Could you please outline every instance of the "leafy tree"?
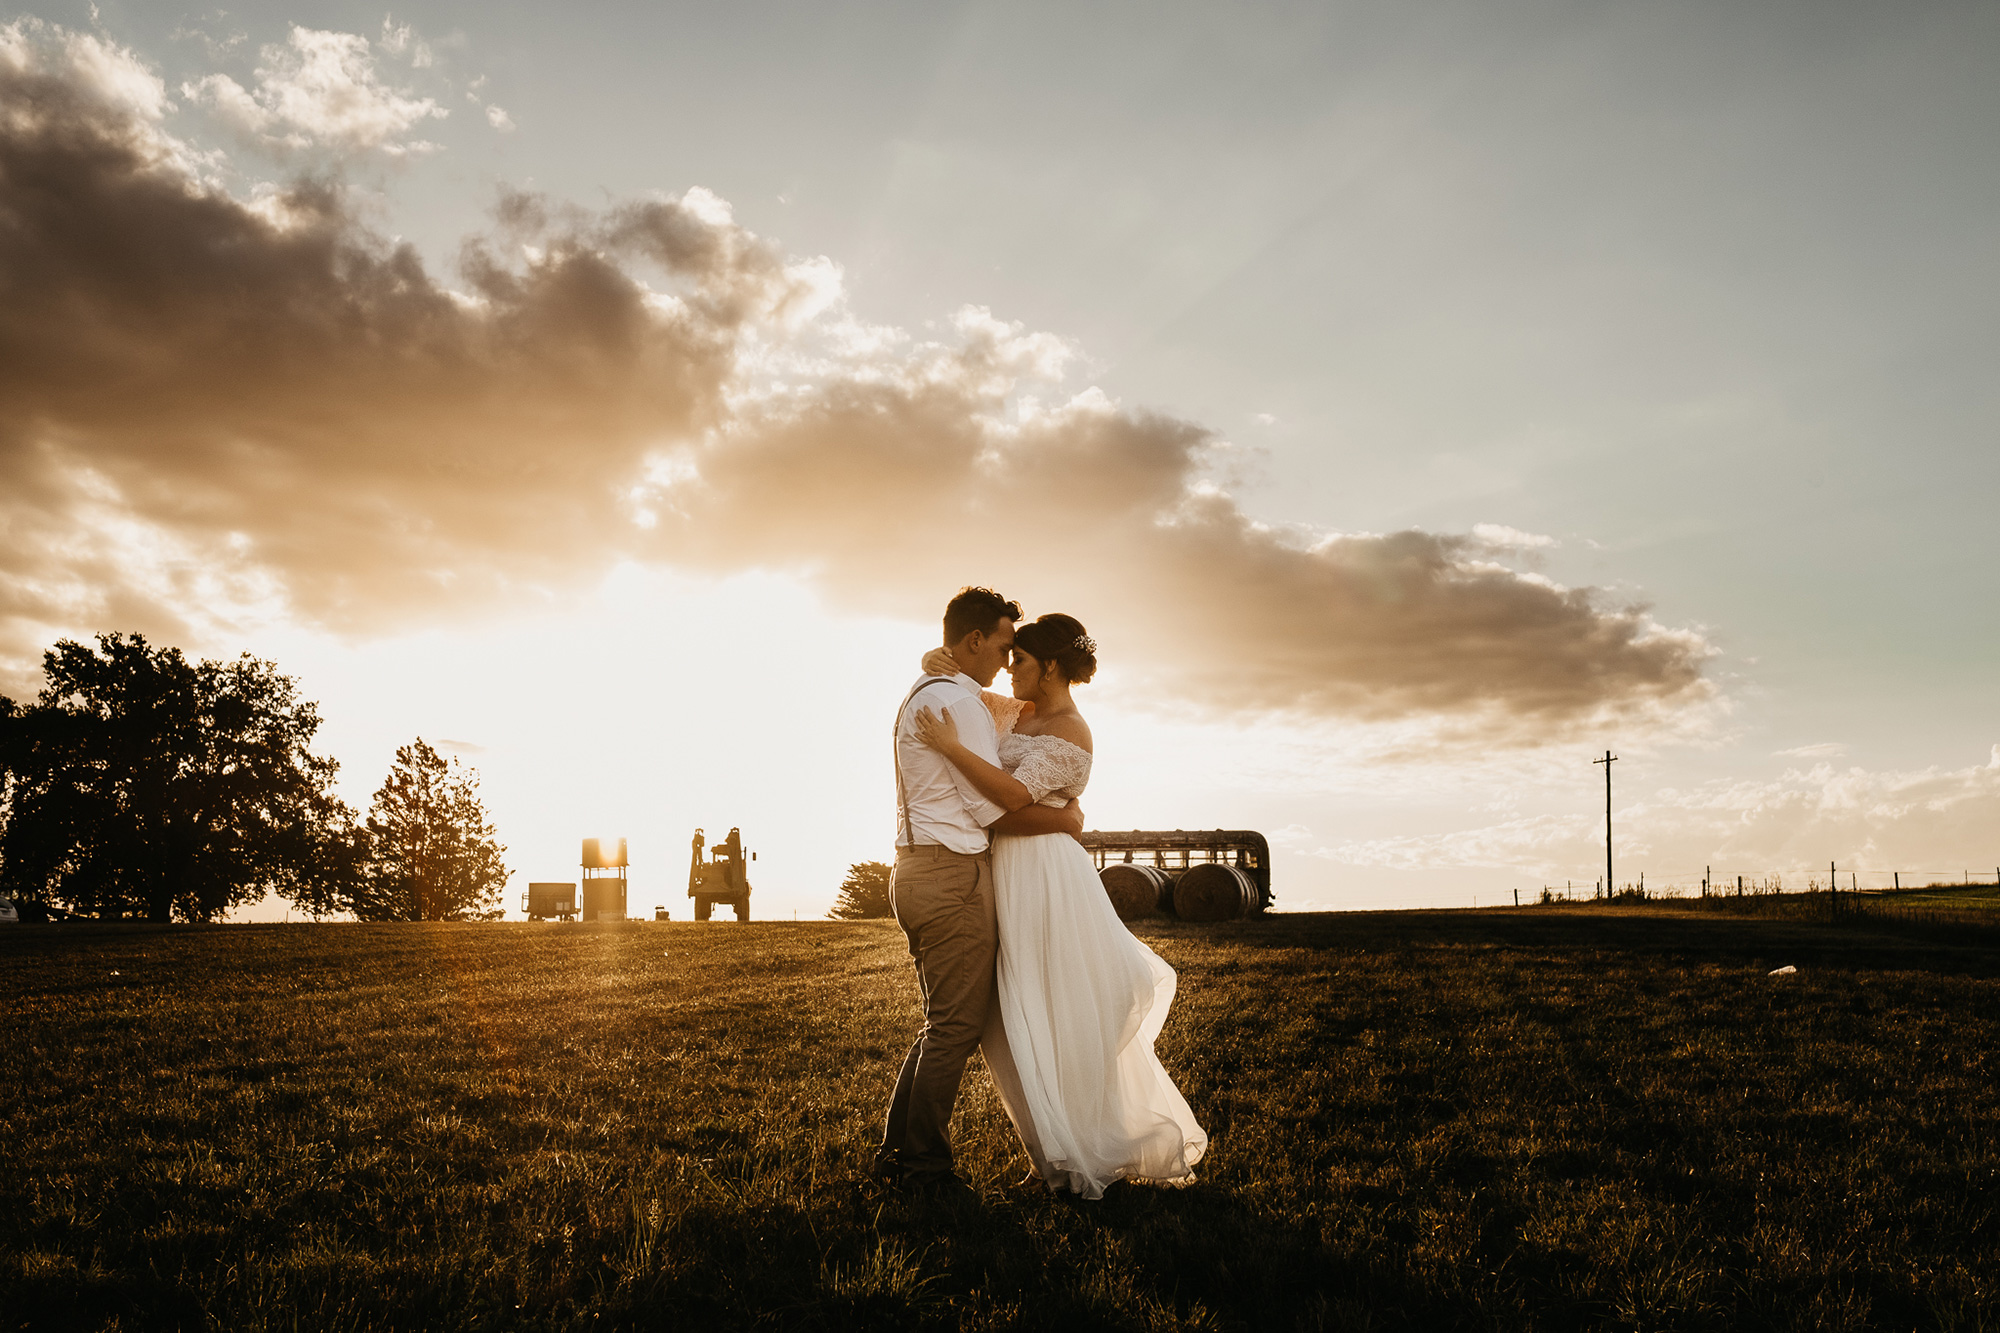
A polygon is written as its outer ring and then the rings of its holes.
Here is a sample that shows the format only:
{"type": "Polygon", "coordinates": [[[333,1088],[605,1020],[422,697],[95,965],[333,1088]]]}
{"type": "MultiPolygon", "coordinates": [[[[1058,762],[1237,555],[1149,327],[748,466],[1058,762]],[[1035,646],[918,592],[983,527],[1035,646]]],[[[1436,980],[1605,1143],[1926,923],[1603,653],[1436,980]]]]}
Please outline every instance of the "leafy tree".
{"type": "Polygon", "coordinates": [[[58,905],[89,915],[203,922],[275,890],[308,902],[336,894],[343,860],[336,854],[353,827],[353,812],[331,791],[338,764],[307,749],[321,722],[315,704],[299,699],[293,680],[248,653],[233,662],[189,662],[178,648],[154,649],[142,635],[99,634],[96,649],[63,640],[44,656],[45,687],[26,708],[0,698],[0,795],[6,810],[0,829],[0,890],[34,903],[58,905]]]}
{"type": "Polygon", "coordinates": [[[829,915],[832,919],[853,920],[890,917],[892,913],[889,890],[892,867],[883,862],[867,861],[852,864],[839,889],[839,897],[829,915]]]}
{"type": "Polygon", "coordinates": [[[399,748],[386,783],[374,795],[366,825],[366,849],[349,906],[363,920],[437,920],[496,919],[504,913],[500,895],[510,875],[478,794],[477,773],[461,767],[455,757],[449,764],[419,736],[412,745],[399,748]]]}

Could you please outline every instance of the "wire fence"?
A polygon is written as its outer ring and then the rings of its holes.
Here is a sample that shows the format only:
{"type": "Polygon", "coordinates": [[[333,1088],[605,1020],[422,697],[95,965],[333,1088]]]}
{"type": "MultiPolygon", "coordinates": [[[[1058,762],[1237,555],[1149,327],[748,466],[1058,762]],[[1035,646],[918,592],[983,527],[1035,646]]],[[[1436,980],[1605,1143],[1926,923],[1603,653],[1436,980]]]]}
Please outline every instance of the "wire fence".
{"type": "MultiPolygon", "coordinates": [[[[1742,873],[1709,867],[1676,873],[1640,872],[1634,879],[1618,882],[1610,896],[1614,899],[1659,899],[1776,896],[1788,894],[1847,894],[1881,896],[1935,893],[1976,888],[2000,889],[2000,865],[1988,870],[1867,869],[1830,862],[1824,867],[1780,871],[1766,870],[1742,873]]],[[[1602,900],[1606,897],[1602,877],[1594,880],[1565,880],[1561,885],[1543,884],[1542,902],[1602,900]]]]}
{"type": "MultiPolygon", "coordinates": [[[[1981,872],[1843,870],[1832,864],[1826,869],[1722,876],[1709,867],[1697,875],[1670,876],[1661,881],[1645,875],[1623,885],[1609,898],[1612,905],[1646,903],[1686,912],[1806,922],[1926,939],[1937,943],[1983,947],[2000,946],[2000,866],[1989,877],[1981,872]]],[[[1601,881],[1544,885],[1541,904],[1604,901],[1601,881]]]]}

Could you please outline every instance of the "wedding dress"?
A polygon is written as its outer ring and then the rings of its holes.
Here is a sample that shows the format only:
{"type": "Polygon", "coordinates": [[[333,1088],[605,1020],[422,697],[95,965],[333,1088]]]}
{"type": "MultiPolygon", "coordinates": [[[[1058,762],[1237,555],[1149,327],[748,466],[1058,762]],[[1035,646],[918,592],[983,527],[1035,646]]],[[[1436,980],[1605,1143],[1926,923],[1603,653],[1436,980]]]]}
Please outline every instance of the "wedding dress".
{"type": "MultiPolygon", "coordinates": [[[[996,968],[999,1005],[982,1043],[1000,1098],[1043,1181],[1093,1200],[1114,1180],[1186,1184],[1209,1139],[1153,1050],[1178,984],[1174,970],[1125,928],[1103,888],[1088,852],[1068,834],[995,837],[993,863],[999,945],[996,968]]],[[[1089,778],[1092,754],[1065,739],[1013,734],[1022,703],[987,694],[998,727],[1000,761],[1040,803],[1057,807],[1081,795],[1089,778]]]]}

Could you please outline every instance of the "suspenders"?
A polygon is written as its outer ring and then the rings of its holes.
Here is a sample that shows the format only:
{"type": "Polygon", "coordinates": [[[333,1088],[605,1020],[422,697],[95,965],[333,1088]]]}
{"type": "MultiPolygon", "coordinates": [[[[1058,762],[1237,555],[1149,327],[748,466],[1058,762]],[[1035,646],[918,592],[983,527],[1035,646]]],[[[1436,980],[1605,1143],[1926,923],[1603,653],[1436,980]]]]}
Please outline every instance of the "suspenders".
{"type": "Polygon", "coordinates": [[[953,677],[929,676],[918,682],[897,709],[892,727],[892,757],[895,769],[899,805],[902,817],[902,829],[910,835],[912,847],[917,845],[915,831],[911,822],[900,762],[900,723],[902,712],[918,693],[932,684],[951,682],[953,677]]]}

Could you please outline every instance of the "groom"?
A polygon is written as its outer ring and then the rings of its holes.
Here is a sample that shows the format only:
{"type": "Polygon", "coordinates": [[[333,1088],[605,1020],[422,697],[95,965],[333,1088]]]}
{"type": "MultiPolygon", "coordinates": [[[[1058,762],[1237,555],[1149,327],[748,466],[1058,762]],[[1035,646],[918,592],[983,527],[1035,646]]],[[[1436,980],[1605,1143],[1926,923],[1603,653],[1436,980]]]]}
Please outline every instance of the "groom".
{"type": "Polygon", "coordinates": [[[949,1123],[966,1062],[981,1039],[994,998],[997,942],[989,831],[1012,834],[1081,833],[1082,813],[1074,802],[1061,809],[1032,804],[1011,813],[980,794],[964,776],[918,737],[913,719],[924,706],[951,716],[966,746],[998,767],[996,727],[979,696],[1010,656],[1020,606],[985,588],[964,588],[948,603],[944,617],[944,646],[958,665],[957,675],[922,677],[903,702],[895,724],[895,762],[898,791],[897,856],[890,889],[891,905],[915,961],[925,1020],[900,1072],[888,1109],[884,1137],[870,1173],[880,1181],[919,1189],[961,1185],[953,1170],[949,1123]]]}

